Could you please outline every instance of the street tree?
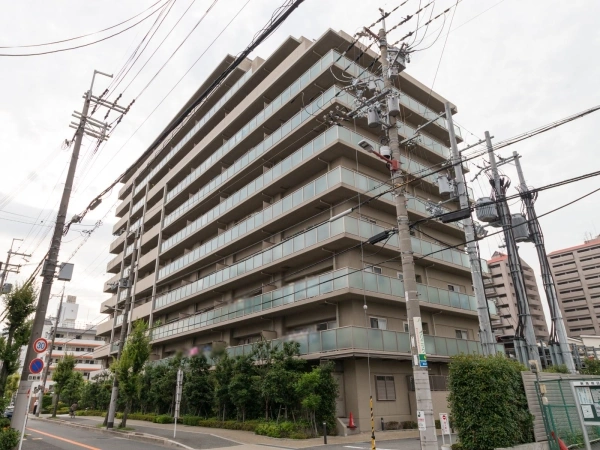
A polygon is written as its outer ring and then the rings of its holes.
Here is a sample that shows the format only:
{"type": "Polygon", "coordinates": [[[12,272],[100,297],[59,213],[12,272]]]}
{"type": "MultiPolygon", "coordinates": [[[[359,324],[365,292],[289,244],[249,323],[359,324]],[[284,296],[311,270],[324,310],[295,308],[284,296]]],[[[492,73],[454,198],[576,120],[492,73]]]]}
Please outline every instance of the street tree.
{"type": "Polygon", "coordinates": [[[69,382],[74,375],[75,371],[74,370],[76,364],[76,360],[72,354],[66,354],[65,357],[59,360],[53,373],[52,372],[52,377],[54,393],[54,401],[52,413],[52,417],[56,417],[57,410],[59,401],[64,388],[69,382]]]}
{"type": "Polygon", "coordinates": [[[140,320],[134,323],[132,332],[128,337],[119,360],[114,362],[111,368],[118,378],[119,382],[119,392],[125,403],[125,407],[122,420],[119,428],[126,428],[127,417],[131,409],[133,403],[139,396],[141,385],[141,377],[144,366],[149,358],[151,350],[149,338],[146,333],[147,328],[147,324],[140,320]]]}
{"type": "Polygon", "coordinates": [[[203,354],[190,357],[187,362],[187,369],[184,374],[183,393],[183,398],[189,414],[199,416],[201,415],[206,417],[210,414],[213,401],[213,395],[214,389],[211,383],[210,374],[210,365],[203,354]]]}
{"type": "Polygon", "coordinates": [[[16,287],[4,296],[4,311],[0,317],[0,322],[4,321],[5,325],[4,336],[0,337],[0,360],[3,362],[0,368],[0,398],[4,397],[7,380],[9,376],[17,371],[19,367],[19,357],[22,346],[28,344],[31,331],[31,322],[29,318],[35,311],[35,302],[37,294],[36,290],[32,284],[25,284],[16,287]]]}
{"type": "Polygon", "coordinates": [[[253,380],[256,372],[254,362],[251,355],[246,355],[235,358],[232,370],[232,376],[229,385],[229,396],[237,411],[238,421],[240,417],[243,423],[246,419],[246,415],[248,408],[255,404],[258,393],[254,386],[253,380]]]}

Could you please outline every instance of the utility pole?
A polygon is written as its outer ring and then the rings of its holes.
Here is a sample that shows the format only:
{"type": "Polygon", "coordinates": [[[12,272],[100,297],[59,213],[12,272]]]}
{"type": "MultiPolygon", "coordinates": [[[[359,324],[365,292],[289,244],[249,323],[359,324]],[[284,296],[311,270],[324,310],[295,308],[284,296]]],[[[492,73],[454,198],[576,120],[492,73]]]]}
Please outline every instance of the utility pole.
{"type": "Polygon", "coordinates": [[[15,241],[22,241],[22,239],[13,238],[10,249],[8,252],[6,261],[4,265],[4,269],[0,278],[0,292],[3,288],[7,277],[7,272],[13,272],[18,273],[21,265],[10,264],[10,259],[12,255],[19,256],[27,257],[31,257],[31,255],[17,252],[13,252],[13,246],[15,241]],[[17,268],[11,268],[11,266],[15,266],[17,268]]]}
{"type": "MultiPolygon", "coordinates": [[[[409,330],[414,382],[416,398],[417,415],[422,415],[425,419],[425,429],[420,429],[421,449],[426,450],[437,450],[438,446],[427,362],[425,354],[423,334],[412,246],[406,200],[403,187],[403,177],[399,166],[401,160],[400,145],[396,121],[396,117],[390,114],[387,129],[392,159],[397,161],[398,165],[391,164],[391,183],[394,188],[393,195],[396,207],[398,234],[404,285],[407,315],[409,330]]],[[[384,88],[391,92],[393,85],[390,75],[390,66],[388,60],[388,45],[384,23],[379,32],[379,38],[384,88]]]]}
{"type": "MultiPolygon", "coordinates": [[[[481,263],[478,252],[477,245],[475,241],[476,237],[473,221],[471,215],[463,220],[465,233],[467,252],[469,257],[473,282],[473,286],[477,304],[477,308],[479,323],[479,335],[484,355],[493,355],[497,353],[495,336],[492,330],[491,322],[482,274],[481,263]]],[[[456,177],[459,201],[461,210],[470,211],[467,188],[462,168],[462,159],[459,153],[457,145],[450,103],[446,101],[445,106],[445,115],[448,125],[452,154],[452,163],[456,177]]]]}
{"type": "MultiPolygon", "coordinates": [[[[134,239],[132,254],[132,261],[128,281],[129,279],[128,287],[129,291],[126,299],[122,316],[124,317],[121,325],[120,336],[118,347],[116,360],[119,361],[122,353],[127,336],[128,326],[128,318],[133,296],[133,282],[135,278],[136,264],[136,259],[138,248],[139,233],[136,232],[134,239]]],[[[118,373],[114,372],[113,383],[106,426],[108,430],[114,427],[114,421],[116,413],[116,409],[119,387],[118,373]]]]}
{"type": "Polygon", "coordinates": [[[565,364],[568,369],[571,373],[576,373],[576,368],[567,342],[567,335],[558,300],[556,290],[545,247],[543,235],[534,206],[535,198],[536,194],[532,194],[527,186],[521,166],[520,161],[520,155],[515,151],[513,156],[520,182],[519,191],[526,208],[529,228],[535,245],[540,265],[540,269],[543,283],[551,315],[552,324],[549,339],[551,353],[553,360],[558,359],[552,363],[565,364]]]}
{"type": "Polygon", "coordinates": [[[43,397],[47,380],[47,377],[50,370],[50,365],[51,365],[53,349],[57,332],[57,329],[60,318],[64,296],[65,289],[64,286],[62,291],[59,304],[56,321],[55,325],[53,326],[51,340],[47,354],[39,393],[39,404],[35,414],[38,418],[42,407],[43,397]]]}
{"type": "Polygon", "coordinates": [[[501,182],[497,167],[494,153],[489,132],[485,131],[485,137],[486,141],[496,200],[504,234],[508,256],[509,267],[517,300],[519,319],[514,342],[517,355],[521,363],[529,367],[529,360],[535,360],[540,368],[541,364],[526,293],[524,280],[517,246],[514,238],[510,213],[505,197],[505,191],[506,185],[501,182]]]}
{"type": "MultiPolygon", "coordinates": [[[[95,120],[88,120],[88,111],[93,100],[92,91],[96,74],[100,74],[112,78],[112,76],[95,70],[93,74],[90,90],[84,95],[84,102],[82,111],[79,117],[79,122],[76,127],[74,146],[60,203],[55,226],[47,258],[44,262],[41,275],[43,279],[38,301],[36,313],[34,318],[20,381],[13,417],[11,421],[11,426],[16,429],[21,430],[28,405],[27,395],[33,383],[29,379],[29,365],[36,356],[33,347],[33,342],[42,335],[49,300],[57,266],[61,242],[64,231],[70,198],[82,141],[84,133],[99,139],[106,139],[106,134],[100,134],[94,127],[95,120]]],[[[103,129],[105,132],[108,126],[104,123],[103,129]]]]}

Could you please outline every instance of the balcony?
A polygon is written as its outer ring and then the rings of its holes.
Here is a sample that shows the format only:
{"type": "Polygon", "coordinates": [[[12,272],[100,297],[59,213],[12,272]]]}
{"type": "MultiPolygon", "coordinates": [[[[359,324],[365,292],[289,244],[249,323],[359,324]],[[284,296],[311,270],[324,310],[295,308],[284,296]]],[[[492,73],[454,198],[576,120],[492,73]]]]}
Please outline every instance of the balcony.
{"type": "Polygon", "coordinates": [[[142,236],[141,246],[143,248],[147,246],[156,246],[158,243],[158,237],[160,230],[160,223],[158,223],[145,232],[142,236]]]}
{"type": "MultiPolygon", "coordinates": [[[[235,226],[160,269],[158,276],[158,281],[170,274],[204,258],[205,256],[223,248],[240,237],[256,229],[263,227],[270,221],[341,182],[350,186],[355,186],[361,190],[368,190],[373,196],[382,193],[387,188],[380,181],[362,175],[342,167],[338,167],[272,205],[242,221],[235,226]]],[[[185,239],[220,216],[220,213],[232,208],[246,199],[246,196],[253,193],[255,189],[248,189],[245,196],[231,197],[162,243],[163,252],[185,239]]],[[[383,200],[387,200],[391,206],[394,202],[390,193],[381,196],[383,200]]],[[[428,254],[439,250],[439,246],[429,247],[425,245],[428,254]]],[[[488,271],[486,262],[482,262],[484,272],[488,271]]],[[[342,129],[332,128],[333,134],[342,129]]],[[[412,204],[409,201],[409,206],[416,206],[416,202],[412,204]]],[[[461,266],[463,261],[461,256],[461,266]]]]}
{"type": "Polygon", "coordinates": [[[109,250],[110,253],[120,253],[123,249],[123,245],[125,241],[126,234],[122,232],[122,234],[118,236],[111,242],[109,250]]]}
{"type": "MultiPolygon", "coordinates": [[[[164,227],[168,226],[209,195],[217,190],[232,177],[240,174],[243,168],[255,161],[261,160],[264,154],[288,135],[305,123],[314,119],[324,105],[328,105],[333,99],[351,107],[354,97],[334,85],[286,122],[265,139],[238,159],[226,170],[206,184],[190,198],[165,217],[164,222],[164,227]]],[[[222,146],[197,168],[167,194],[167,203],[216,163],[245,137],[252,129],[244,129],[222,146]]]]}
{"type": "Polygon", "coordinates": [[[114,309],[116,305],[116,295],[113,295],[107,300],[101,303],[100,309],[100,313],[107,313],[114,309]]]}
{"type": "Polygon", "coordinates": [[[121,203],[116,207],[115,215],[120,218],[121,218],[126,214],[129,209],[131,199],[131,195],[127,195],[126,198],[122,199],[121,203]]]}
{"type": "Polygon", "coordinates": [[[117,234],[118,231],[122,229],[124,230],[126,228],[128,220],[129,220],[129,214],[128,216],[127,214],[117,221],[113,227],[112,231],[112,235],[117,234]]]}
{"type": "MultiPolygon", "coordinates": [[[[349,268],[343,268],[311,278],[305,281],[290,284],[280,289],[252,297],[237,300],[228,305],[198,314],[181,320],[157,327],[151,330],[151,339],[156,340],[204,328],[256,314],[274,312],[292,304],[305,303],[311,299],[318,300],[324,295],[336,292],[354,290],[359,295],[364,292],[368,295],[378,294],[377,297],[391,296],[390,299],[404,298],[404,283],[399,279],[349,268]]],[[[477,303],[475,297],[418,283],[418,295],[422,306],[435,306],[454,311],[459,310],[477,312],[477,303]]],[[[488,302],[490,314],[497,315],[494,303],[488,302]]]]}
{"type": "Polygon", "coordinates": [[[95,349],[94,348],[93,355],[93,359],[102,359],[108,357],[110,344],[106,344],[102,346],[95,349]]]}
{"type": "Polygon", "coordinates": [[[138,280],[135,284],[135,294],[137,295],[149,289],[152,289],[155,279],[155,274],[153,273],[140,280],[138,280]]]}
{"type": "Polygon", "coordinates": [[[123,256],[122,251],[121,253],[109,261],[106,267],[107,267],[106,271],[110,273],[116,273],[120,272],[122,259],[123,259],[123,256]]]}
{"type": "MultiPolygon", "coordinates": [[[[252,71],[248,70],[227,92],[196,124],[162,159],[135,187],[134,195],[136,195],[144,189],[149,180],[155,175],[179,152],[206,123],[212,117],[219,111],[222,107],[242,86],[252,75],[252,71]]],[[[181,125],[167,136],[154,152],[154,155],[158,155],[165,147],[169,145],[176,134],[193,116],[196,111],[192,111],[184,120],[181,125]]]]}
{"type": "MultiPolygon", "coordinates": [[[[206,226],[229,211],[233,211],[250,198],[286,174],[294,172],[298,173],[298,167],[333,143],[339,141],[355,146],[360,141],[366,138],[343,128],[335,127],[322,134],[257,178],[230,196],[226,200],[205,213],[181,230],[161,243],[161,254],[189,238],[199,230],[206,230],[206,226]]],[[[241,222],[224,233],[203,244],[198,252],[199,257],[224,246],[239,236],[265,224],[285,212],[312,198],[341,182],[371,195],[377,195],[389,188],[380,180],[366,176],[344,168],[337,168],[288,195],[281,200],[241,222]]],[[[412,197],[406,204],[411,212],[416,211],[423,217],[430,215],[424,203],[412,197]]],[[[444,225],[445,229],[453,228],[462,234],[462,223],[444,225]]],[[[394,205],[391,193],[386,193],[379,200],[390,202],[390,207],[394,205]]],[[[176,261],[166,267],[180,264],[176,261]]],[[[170,269],[162,268],[163,273],[170,269]]],[[[392,207],[391,213],[395,212],[392,207]]]]}
{"type": "Polygon", "coordinates": [[[158,255],[158,248],[156,247],[150,250],[146,253],[139,259],[138,268],[138,272],[142,272],[146,270],[154,269],[158,255]]]}
{"type": "MultiPolygon", "coordinates": [[[[385,230],[381,227],[352,217],[344,217],[332,222],[325,222],[303,233],[286,240],[268,249],[253,255],[228,267],[217,271],[185,286],[180,287],[163,294],[157,295],[155,299],[155,309],[175,304],[204,292],[213,291],[218,286],[240,279],[250,273],[260,273],[270,267],[276,267],[289,263],[289,258],[295,258],[295,264],[301,265],[304,260],[310,261],[310,250],[320,250],[323,246],[332,242],[332,238],[336,237],[335,241],[353,235],[356,239],[365,240],[385,230]]],[[[424,261],[441,263],[447,266],[447,270],[458,270],[462,273],[469,272],[470,265],[468,257],[465,253],[452,249],[447,249],[432,243],[411,236],[413,250],[418,255],[423,255],[424,261]]],[[[192,258],[200,258],[199,248],[189,253],[174,266],[170,265],[163,268],[159,273],[159,279],[163,279],[168,276],[174,274],[190,262],[192,258]]],[[[388,252],[397,254],[399,250],[397,235],[392,235],[387,242],[388,252]]],[[[347,244],[340,242],[338,248],[347,248],[347,244]]]]}
{"type": "Polygon", "coordinates": [[[98,325],[96,329],[96,334],[97,336],[101,336],[110,335],[112,328],[113,322],[113,318],[107,318],[107,319],[99,324],[98,325]]]}
{"type": "MultiPolygon", "coordinates": [[[[374,353],[381,357],[388,355],[392,358],[398,357],[398,353],[405,354],[406,358],[411,358],[409,333],[351,326],[316,332],[288,336],[270,341],[275,345],[281,345],[285,342],[296,342],[300,344],[300,355],[331,358],[348,356],[358,353],[374,353]]],[[[446,360],[450,357],[462,354],[483,354],[480,341],[467,340],[425,335],[425,347],[429,360],[446,360]]],[[[251,343],[227,348],[227,352],[232,356],[251,355],[254,347],[251,343]]],[[[504,354],[504,345],[496,344],[497,351],[504,354]]]]}

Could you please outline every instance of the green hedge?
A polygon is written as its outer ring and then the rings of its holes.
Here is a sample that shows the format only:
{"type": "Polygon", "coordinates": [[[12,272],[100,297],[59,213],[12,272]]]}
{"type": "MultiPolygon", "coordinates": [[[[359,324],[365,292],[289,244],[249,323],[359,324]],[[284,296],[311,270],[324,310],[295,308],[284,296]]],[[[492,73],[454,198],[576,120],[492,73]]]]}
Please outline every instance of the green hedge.
{"type": "Polygon", "coordinates": [[[78,410],[80,411],[76,411],[76,416],[93,416],[104,417],[106,413],[106,411],[96,410],[78,410]]]}
{"type": "Polygon", "coordinates": [[[174,423],[174,419],[172,416],[168,415],[158,415],[160,416],[156,416],[154,420],[155,423],[164,424],[174,423]]]}
{"type": "Polygon", "coordinates": [[[16,430],[9,427],[0,428],[0,450],[12,450],[19,444],[20,433],[16,430]]]}
{"type": "Polygon", "coordinates": [[[248,431],[256,432],[258,425],[262,423],[262,421],[254,420],[249,420],[244,422],[232,421],[221,421],[217,419],[199,419],[195,425],[198,426],[212,428],[217,428],[248,431]]]}
{"type": "Polygon", "coordinates": [[[496,448],[509,447],[533,441],[533,417],[529,412],[521,375],[526,368],[517,362],[500,355],[486,357],[477,355],[461,355],[452,358],[448,385],[450,393],[448,399],[454,426],[457,430],[459,439],[464,450],[492,450],[496,448]]]}
{"type": "Polygon", "coordinates": [[[277,438],[306,439],[312,437],[304,424],[284,421],[279,423],[273,422],[265,422],[258,425],[256,429],[256,434],[277,438]]]}

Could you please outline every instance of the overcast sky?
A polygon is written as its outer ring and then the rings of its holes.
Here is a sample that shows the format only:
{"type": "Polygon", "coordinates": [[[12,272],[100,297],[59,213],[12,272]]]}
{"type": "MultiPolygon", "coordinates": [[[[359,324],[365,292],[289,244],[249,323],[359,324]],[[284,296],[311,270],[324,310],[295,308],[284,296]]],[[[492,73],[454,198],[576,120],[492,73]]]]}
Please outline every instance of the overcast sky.
{"type": "MultiPolygon", "coordinates": [[[[600,1],[543,2],[539,0],[461,0],[456,10],[430,24],[421,46],[431,48],[414,54],[407,72],[458,105],[457,119],[469,144],[475,142],[489,129],[497,142],[600,103],[600,64],[595,60],[600,51],[600,1]],[[452,29],[443,48],[450,21],[452,29]]],[[[0,150],[2,173],[0,180],[0,259],[4,260],[13,238],[25,239],[14,246],[21,252],[34,254],[27,262],[15,256],[12,262],[23,264],[20,275],[9,275],[9,283],[26,279],[48,248],[70,153],[61,149],[61,143],[74,132],[68,127],[73,111],[82,109],[82,95],[89,87],[93,69],[116,74],[150,27],[151,19],[123,34],[95,45],[63,53],[31,57],[0,57],[0,150]]],[[[147,147],[224,55],[241,52],[283,0],[252,0],[154,113],[148,116],[247,0],[220,0],[143,94],[137,95],[187,35],[212,2],[205,0],[177,0],[156,36],[120,88],[125,86],[191,3],[190,10],[124,94],[121,103],[137,101],[105,146],[94,155],[91,139],[84,140],[68,217],[79,212],[147,147]]],[[[0,47],[57,41],[100,30],[127,19],[151,5],[153,1],[112,0],[80,2],[75,0],[14,2],[1,0],[0,47]]],[[[539,186],[600,169],[597,144],[592,131],[599,128],[600,112],[509,148],[499,153],[508,157],[514,149],[523,155],[522,162],[528,184],[539,186]]],[[[67,260],[85,238],[85,234],[102,216],[104,225],[97,229],[71,260],[75,265],[74,280],[67,284],[67,294],[78,295],[81,322],[99,322],[99,304],[109,296],[102,293],[106,264],[114,255],[108,254],[117,190],[64,238],[60,260],[67,260]]],[[[401,1],[306,0],[291,16],[252,56],[267,57],[288,35],[317,39],[328,27],[353,34],[379,17],[378,7],[393,8],[401,1]]],[[[583,243],[586,233],[598,234],[600,219],[597,195],[541,219],[548,251],[583,243]]],[[[592,179],[541,193],[537,205],[538,215],[594,189],[599,180],[592,179]]],[[[419,8],[419,0],[410,0],[387,20],[388,29],[419,8]]],[[[539,273],[533,244],[521,244],[521,256],[539,273]]],[[[69,46],[69,42],[58,46],[0,49],[0,53],[25,53],[69,46]]],[[[482,254],[488,258],[502,242],[494,236],[481,243],[482,254]]],[[[417,27],[415,16],[390,36],[397,39],[417,27]]],[[[433,15],[455,4],[455,0],[436,0],[433,15]]],[[[109,79],[98,76],[94,91],[98,95],[108,85],[109,79]]],[[[487,185],[477,182],[471,184],[478,195],[489,194],[487,185]]],[[[517,184],[514,166],[504,166],[503,171],[517,184]]],[[[429,18],[431,6],[420,15],[421,23],[429,18]]],[[[56,311],[57,299],[52,299],[49,311],[56,311]]],[[[59,292],[63,283],[55,283],[53,292],[59,292]]],[[[74,43],[91,42],[94,36],[74,43]]]]}

